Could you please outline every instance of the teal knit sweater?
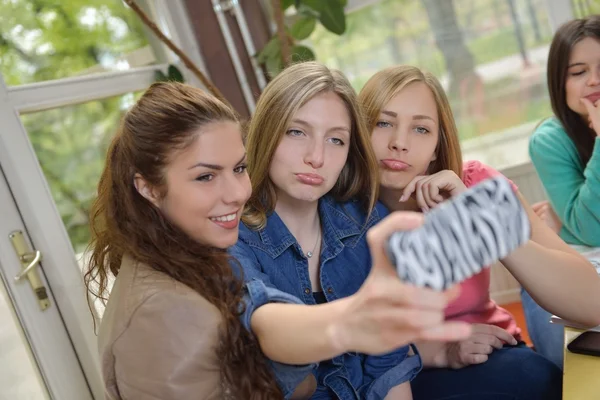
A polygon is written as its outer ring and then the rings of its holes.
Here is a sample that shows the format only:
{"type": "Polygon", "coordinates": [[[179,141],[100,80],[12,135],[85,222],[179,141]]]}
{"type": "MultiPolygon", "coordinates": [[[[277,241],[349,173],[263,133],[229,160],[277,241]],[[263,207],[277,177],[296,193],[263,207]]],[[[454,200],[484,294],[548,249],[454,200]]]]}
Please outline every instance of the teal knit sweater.
{"type": "Polygon", "coordinates": [[[595,139],[593,152],[587,166],[583,165],[579,158],[576,148],[559,121],[555,118],[550,118],[542,123],[532,135],[529,145],[529,152],[530,156],[553,207],[563,224],[560,236],[566,243],[600,247],[600,137],[595,139]]]}

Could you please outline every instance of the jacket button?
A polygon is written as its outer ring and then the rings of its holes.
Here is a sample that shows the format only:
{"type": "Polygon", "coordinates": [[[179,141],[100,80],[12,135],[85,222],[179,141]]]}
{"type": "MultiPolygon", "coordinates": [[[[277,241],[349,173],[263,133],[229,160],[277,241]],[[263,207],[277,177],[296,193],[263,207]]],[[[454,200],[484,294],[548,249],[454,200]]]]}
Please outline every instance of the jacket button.
{"type": "Polygon", "coordinates": [[[332,288],[330,286],[327,290],[328,293],[331,294],[334,292],[332,288]]]}
{"type": "Polygon", "coordinates": [[[305,288],[304,292],[306,293],[304,294],[310,294],[310,289],[309,288],[305,288]]]}

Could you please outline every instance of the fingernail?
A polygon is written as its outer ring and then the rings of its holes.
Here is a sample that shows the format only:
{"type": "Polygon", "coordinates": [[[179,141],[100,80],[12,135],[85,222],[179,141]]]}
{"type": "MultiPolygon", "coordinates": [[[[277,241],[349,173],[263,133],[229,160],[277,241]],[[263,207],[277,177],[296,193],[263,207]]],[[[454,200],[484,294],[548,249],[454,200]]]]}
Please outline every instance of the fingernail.
{"type": "Polygon", "coordinates": [[[405,195],[402,195],[399,200],[400,202],[404,202],[405,200],[405,195]]]}

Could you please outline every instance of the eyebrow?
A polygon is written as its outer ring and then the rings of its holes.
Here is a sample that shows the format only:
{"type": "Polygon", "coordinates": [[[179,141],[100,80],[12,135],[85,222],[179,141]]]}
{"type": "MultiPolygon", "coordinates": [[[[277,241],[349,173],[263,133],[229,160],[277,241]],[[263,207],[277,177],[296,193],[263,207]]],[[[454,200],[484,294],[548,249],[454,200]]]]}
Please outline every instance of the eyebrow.
{"type": "Polygon", "coordinates": [[[582,66],[586,64],[582,62],[578,62],[568,65],[568,69],[569,68],[577,66],[582,66]]]}
{"type": "Polygon", "coordinates": [[[427,119],[432,121],[435,122],[433,118],[429,116],[425,115],[414,115],[413,118],[413,120],[422,120],[427,119]]]}
{"type": "MultiPolygon", "coordinates": [[[[411,118],[414,120],[421,120],[428,119],[434,122],[436,121],[431,117],[426,115],[415,115],[411,118]]],[[[387,110],[380,111],[382,112],[380,113],[383,114],[390,116],[394,118],[397,118],[398,114],[395,112],[387,110]]]]}
{"type": "MultiPolygon", "coordinates": [[[[343,126],[337,126],[339,127],[334,127],[329,129],[328,132],[333,131],[344,131],[349,133],[351,129],[349,127],[343,126]]],[[[306,121],[301,119],[294,119],[290,122],[306,126],[307,127],[312,127],[312,125],[306,121]]]]}
{"type": "MultiPolygon", "coordinates": [[[[188,168],[188,170],[190,170],[199,167],[203,167],[215,170],[223,170],[224,168],[223,166],[214,164],[202,163],[200,162],[188,168]]],[[[237,165],[241,164],[246,158],[246,153],[244,153],[243,157],[235,164],[237,165]]]]}

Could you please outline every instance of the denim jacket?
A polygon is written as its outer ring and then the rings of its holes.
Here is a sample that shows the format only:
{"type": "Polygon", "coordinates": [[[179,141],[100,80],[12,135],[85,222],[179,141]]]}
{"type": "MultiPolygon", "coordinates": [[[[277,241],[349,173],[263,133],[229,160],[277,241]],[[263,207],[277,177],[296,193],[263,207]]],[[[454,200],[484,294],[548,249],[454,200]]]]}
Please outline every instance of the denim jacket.
{"type": "MultiPolygon", "coordinates": [[[[246,308],[243,318],[246,328],[250,330],[250,318],[255,309],[269,302],[279,302],[315,305],[308,269],[308,261],[295,238],[275,212],[269,215],[265,229],[254,231],[241,223],[238,243],[230,249],[230,253],[240,262],[247,285],[246,308]]],[[[311,372],[315,375],[318,385],[312,399],[373,400],[383,399],[390,389],[413,378],[423,366],[417,352],[414,356],[408,356],[408,345],[385,355],[373,356],[356,353],[345,353],[316,365],[295,366],[272,363],[275,375],[287,399],[292,394],[296,386],[311,372]]],[[[370,270],[371,258],[366,239],[366,231],[388,213],[385,207],[378,203],[367,221],[363,207],[356,201],[341,203],[336,202],[326,195],[319,202],[319,212],[323,233],[320,270],[320,281],[327,302],[352,295],[361,287],[370,270]]]]}

